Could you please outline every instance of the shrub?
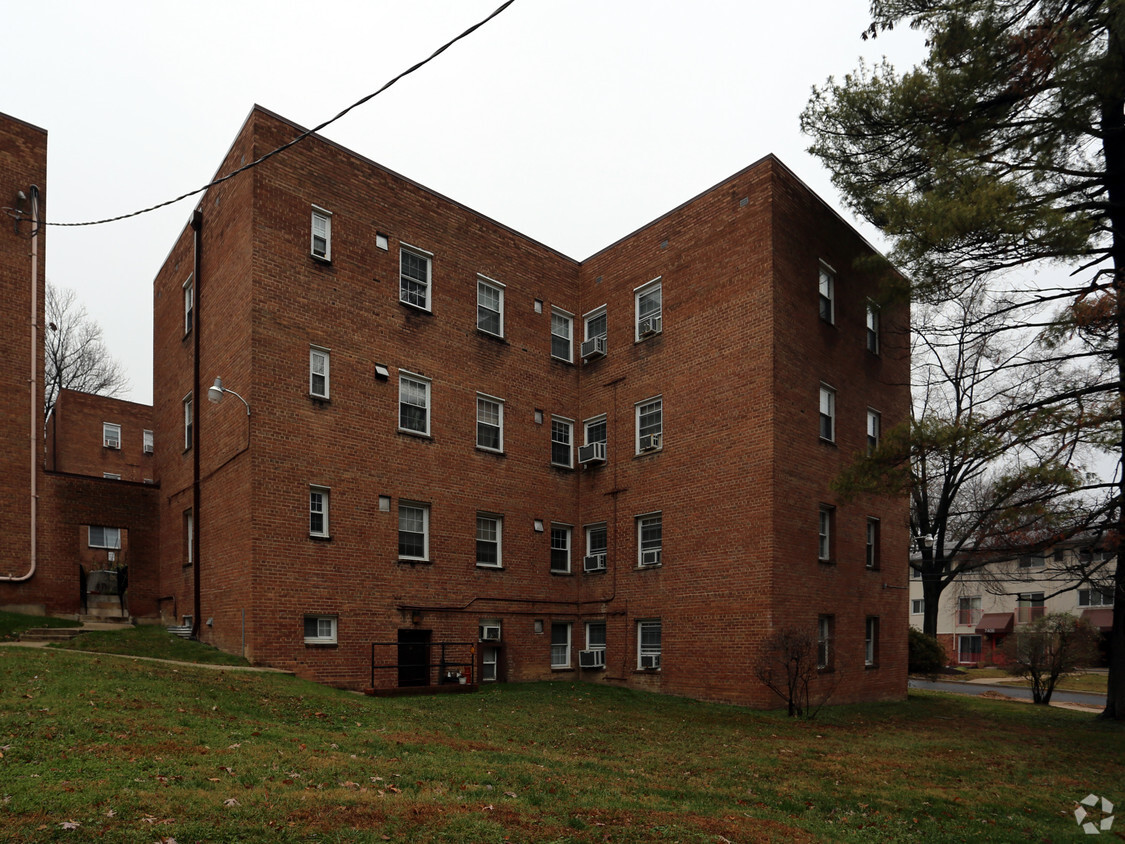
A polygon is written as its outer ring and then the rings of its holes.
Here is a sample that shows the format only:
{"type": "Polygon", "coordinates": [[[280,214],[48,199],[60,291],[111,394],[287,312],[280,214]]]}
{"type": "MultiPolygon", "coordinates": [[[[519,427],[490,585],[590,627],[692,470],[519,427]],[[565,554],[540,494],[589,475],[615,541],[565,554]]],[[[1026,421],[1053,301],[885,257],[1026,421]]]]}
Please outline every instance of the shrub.
{"type": "Polygon", "coordinates": [[[934,674],[940,672],[946,664],[947,660],[944,648],[936,638],[911,627],[909,631],[908,656],[908,672],[914,674],[934,674]]]}

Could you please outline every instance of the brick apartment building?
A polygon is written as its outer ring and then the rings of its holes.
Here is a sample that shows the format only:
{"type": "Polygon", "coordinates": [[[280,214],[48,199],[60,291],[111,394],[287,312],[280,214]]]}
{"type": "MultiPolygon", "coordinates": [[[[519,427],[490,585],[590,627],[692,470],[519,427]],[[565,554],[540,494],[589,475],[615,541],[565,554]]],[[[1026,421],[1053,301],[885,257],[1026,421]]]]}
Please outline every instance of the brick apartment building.
{"type": "MultiPolygon", "coordinates": [[[[384,688],[438,683],[446,666],[481,682],[554,678],[609,683],[761,707],[779,703],[753,675],[766,636],[788,626],[815,631],[835,703],[905,695],[907,502],[891,496],[837,500],[830,480],[881,428],[904,419],[909,402],[905,307],[879,307],[879,283],[856,266],[871,248],[775,158],[768,156],[584,261],[576,261],[315,135],[207,192],[154,282],[154,447],[158,544],[140,600],[166,623],[190,621],[203,641],[335,686],[384,688]]],[[[223,174],[295,138],[300,127],[255,107],[218,170],[223,174]]]]}

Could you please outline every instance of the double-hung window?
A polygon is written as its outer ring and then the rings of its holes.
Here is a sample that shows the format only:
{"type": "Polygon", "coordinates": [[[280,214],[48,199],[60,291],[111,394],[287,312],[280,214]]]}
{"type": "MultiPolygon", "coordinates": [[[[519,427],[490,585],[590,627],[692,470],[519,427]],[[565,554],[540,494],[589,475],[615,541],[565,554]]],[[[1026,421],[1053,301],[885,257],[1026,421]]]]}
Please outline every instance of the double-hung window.
{"type": "Polygon", "coordinates": [[[92,548],[100,548],[114,550],[120,549],[121,545],[120,528],[114,527],[96,526],[92,525],[88,527],[88,546],[92,548]]]}
{"type": "Polygon", "coordinates": [[[572,623],[552,622],[551,627],[551,668],[569,668],[571,664],[571,639],[572,623]]]}
{"type": "Polygon", "coordinates": [[[429,557],[429,524],[430,510],[427,505],[404,502],[399,503],[399,558],[404,560],[427,561],[429,557]]]}
{"type": "Polygon", "coordinates": [[[662,397],[658,396],[635,404],[636,428],[636,453],[651,451],[662,448],[662,397]]]}
{"type": "Polygon", "coordinates": [[[498,282],[478,276],[477,289],[477,328],[483,332],[498,337],[504,337],[503,305],[504,301],[504,286],[498,282]]]}
{"type": "Polygon", "coordinates": [[[880,566],[880,520],[873,518],[867,518],[866,523],[865,563],[866,569],[877,570],[880,566]]]}
{"type": "Polygon", "coordinates": [[[431,384],[428,378],[407,373],[401,373],[399,389],[399,430],[410,433],[428,436],[430,432],[430,402],[431,384]]]}
{"type": "Polygon", "coordinates": [[[566,525],[552,524],[550,531],[551,546],[550,553],[550,572],[555,573],[569,573],[571,569],[571,548],[572,528],[566,525]]]}
{"type": "Polygon", "coordinates": [[[657,278],[635,290],[635,340],[639,341],[662,332],[662,278],[657,278]]]}
{"type": "Polygon", "coordinates": [[[833,270],[822,262],[819,269],[819,313],[820,319],[829,324],[834,324],[835,320],[834,306],[835,302],[835,274],[833,270]]]}
{"type": "Polygon", "coordinates": [[[318,616],[306,615],[303,620],[304,638],[304,644],[337,644],[337,618],[333,616],[318,616]]]}
{"type": "Polygon", "coordinates": [[[658,619],[653,620],[642,620],[637,622],[637,647],[638,669],[645,670],[658,670],[661,666],[662,644],[662,622],[658,619]]]}
{"type": "Polygon", "coordinates": [[[880,307],[870,300],[866,304],[866,345],[867,351],[873,354],[879,354],[880,350],[880,307]]]}
{"type": "Polygon", "coordinates": [[[329,537],[329,489],[322,487],[312,486],[309,492],[309,535],[315,537],[329,537]]]}
{"type": "Polygon", "coordinates": [[[503,452],[503,412],[504,404],[502,400],[480,394],[478,393],[476,407],[476,444],[478,448],[499,452],[503,452]]]}
{"type": "Polygon", "coordinates": [[[818,509],[818,560],[827,564],[833,560],[833,534],[835,511],[833,507],[826,505],[821,505],[818,509]]]}
{"type": "Polygon", "coordinates": [[[112,423],[103,423],[103,447],[110,449],[121,449],[121,428],[120,424],[112,423]]]}
{"type": "Polygon", "coordinates": [[[961,626],[976,626],[980,621],[982,614],[982,600],[980,596],[964,596],[958,598],[958,611],[957,624],[961,626]]]}
{"type": "Polygon", "coordinates": [[[584,341],[582,347],[582,358],[595,357],[600,354],[605,354],[607,350],[607,309],[604,305],[587,314],[583,317],[584,327],[584,341]]]}
{"type": "Polygon", "coordinates": [[[879,444],[881,433],[881,414],[877,411],[868,408],[867,413],[867,455],[873,454],[879,444]]]}
{"type": "Polygon", "coordinates": [[[551,315],[551,354],[552,358],[569,362],[573,362],[573,316],[561,310],[553,309],[551,315]]]}
{"type": "Polygon", "coordinates": [[[607,547],[608,533],[606,523],[585,526],[586,552],[584,567],[585,571],[604,571],[607,566],[607,547]]]}
{"type": "Polygon", "coordinates": [[[551,417],[551,465],[573,468],[573,433],[574,423],[570,420],[559,417],[551,417]]]}
{"type": "Polygon", "coordinates": [[[146,454],[154,454],[154,434],[152,430],[143,430],[143,452],[146,454]]]}
{"type": "Polygon", "coordinates": [[[924,599],[911,599],[911,615],[920,615],[924,613],[924,599]]]}
{"type": "Polygon", "coordinates": [[[403,246],[400,250],[400,301],[404,303],[427,311],[431,311],[432,293],[431,286],[432,255],[423,251],[403,246]]]}
{"type": "Polygon", "coordinates": [[[638,553],[638,566],[654,566],[662,564],[662,513],[654,513],[636,517],[638,553]]]}
{"type": "Polygon", "coordinates": [[[311,255],[315,258],[327,262],[331,261],[331,213],[322,209],[314,207],[312,211],[311,226],[311,255]]]}
{"type": "Polygon", "coordinates": [[[836,391],[828,386],[821,383],[819,393],[819,435],[821,440],[829,442],[835,442],[836,404],[836,391]]]}
{"type": "Polygon", "coordinates": [[[875,616],[868,616],[865,620],[865,651],[864,662],[866,667],[874,667],[877,663],[878,658],[879,632],[879,618],[875,616]]]}
{"type": "Polygon", "coordinates": [[[184,335],[191,333],[194,323],[194,305],[195,303],[194,278],[191,274],[183,285],[184,325],[184,335]]]}
{"type": "Polygon", "coordinates": [[[315,398],[328,399],[330,395],[329,389],[330,369],[330,355],[327,349],[315,347],[310,347],[310,373],[309,387],[310,395],[315,398]]]}
{"type": "Polygon", "coordinates": [[[592,661],[597,665],[605,667],[606,633],[606,625],[605,621],[591,621],[585,623],[586,637],[586,650],[597,652],[599,658],[592,661]]]}
{"type": "Polygon", "coordinates": [[[193,394],[190,393],[182,399],[184,426],[184,447],[185,451],[193,448],[193,394]]]}
{"type": "Polygon", "coordinates": [[[502,527],[503,521],[500,516],[488,514],[478,514],[476,521],[476,562],[477,566],[493,567],[497,568],[502,567],[502,527]]]}
{"type": "Polygon", "coordinates": [[[1018,595],[1017,606],[1017,623],[1029,623],[1035,621],[1043,616],[1045,612],[1044,593],[1022,593],[1018,595]]]}
{"type": "Polygon", "coordinates": [[[818,619],[817,634],[817,665],[818,669],[826,670],[831,668],[833,655],[832,642],[834,623],[834,615],[819,615],[818,619]]]}

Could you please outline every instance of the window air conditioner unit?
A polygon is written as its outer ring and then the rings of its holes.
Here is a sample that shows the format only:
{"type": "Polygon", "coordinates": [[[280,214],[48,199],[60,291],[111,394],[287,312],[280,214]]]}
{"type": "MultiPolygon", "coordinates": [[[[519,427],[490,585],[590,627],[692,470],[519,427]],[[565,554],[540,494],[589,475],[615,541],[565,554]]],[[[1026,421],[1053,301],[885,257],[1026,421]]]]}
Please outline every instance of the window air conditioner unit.
{"type": "Polygon", "coordinates": [[[479,639],[482,641],[499,641],[501,638],[501,627],[498,625],[481,625],[479,628],[479,639]]]}
{"type": "Polygon", "coordinates": [[[638,328],[638,332],[639,336],[644,337],[651,336],[662,332],[662,316],[653,316],[640,320],[638,328]]]}
{"type": "Polygon", "coordinates": [[[146,444],[143,450],[145,454],[153,454],[154,450],[153,446],[146,444]]]}
{"type": "Polygon", "coordinates": [[[602,336],[595,336],[581,343],[580,350],[581,358],[588,359],[604,356],[606,353],[606,337],[602,336]]]}
{"type": "Polygon", "coordinates": [[[643,669],[660,669],[661,665],[661,654],[646,654],[640,656],[640,667],[643,669]]]}
{"type": "Polygon", "coordinates": [[[659,449],[661,446],[661,434],[649,434],[640,436],[639,446],[641,451],[650,451],[659,449]]]}
{"type": "Polygon", "coordinates": [[[662,549],[657,549],[653,550],[646,550],[641,552],[641,566],[650,566],[659,565],[661,562],[661,553],[662,549]]]}
{"type": "Polygon", "coordinates": [[[606,553],[599,553],[590,555],[584,557],[584,571],[589,572],[602,571],[606,570],[606,553]]]}
{"type": "Polygon", "coordinates": [[[104,448],[118,450],[120,449],[120,441],[113,439],[105,439],[104,442],[104,448]]]}
{"type": "Polygon", "coordinates": [[[579,660],[580,668],[605,668],[605,653],[604,649],[597,649],[595,650],[583,650],[579,651],[579,660]]]}
{"type": "Polygon", "coordinates": [[[579,446],[578,451],[578,460],[579,464],[606,463],[606,443],[602,442],[593,442],[585,445],[579,446]]]}

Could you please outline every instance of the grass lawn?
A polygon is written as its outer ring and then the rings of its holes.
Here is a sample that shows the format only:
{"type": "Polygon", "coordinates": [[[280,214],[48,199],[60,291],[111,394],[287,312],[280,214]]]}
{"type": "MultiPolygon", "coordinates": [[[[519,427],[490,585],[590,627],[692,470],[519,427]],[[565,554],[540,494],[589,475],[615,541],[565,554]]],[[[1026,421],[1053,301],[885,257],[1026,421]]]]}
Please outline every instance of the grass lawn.
{"type": "Polygon", "coordinates": [[[247,666],[249,661],[241,657],[229,654],[204,644],[183,639],[156,625],[140,625],[129,629],[112,631],[88,631],[66,642],[54,643],[50,647],[113,654],[123,654],[209,664],[234,665],[247,666]]]}
{"type": "Polygon", "coordinates": [[[780,712],[760,712],[608,687],[564,682],[491,686],[476,694],[378,699],[318,686],[284,675],[176,665],[62,650],[0,647],[0,837],[5,841],[221,842],[225,841],[332,842],[772,842],[817,841],[1013,842],[1077,840],[1073,802],[1092,792],[1125,803],[1125,729],[1083,713],[933,693],[913,694],[904,702],[827,708],[812,722],[789,720],[780,712]]]}
{"type": "Polygon", "coordinates": [[[80,626],[80,622],[69,619],[63,619],[46,616],[35,616],[18,613],[6,612],[0,612],[0,641],[12,641],[17,640],[20,634],[26,630],[41,627],[75,627],[80,626]]]}
{"type": "MultiPolygon", "coordinates": [[[[1107,690],[1107,675],[1103,673],[1075,673],[1061,678],[1056,687],[1059,690],[1084,691],[1106,694],[1107,690]]],[[[961,678],[944,677],[941,679],[967,680],[972,679],[997,679],[1001,682],[1015,686],[1031,687],[1030,680],[1022,679],[1015,679],[1004,669],[992,667],[967,669],[961,678]]]]}

